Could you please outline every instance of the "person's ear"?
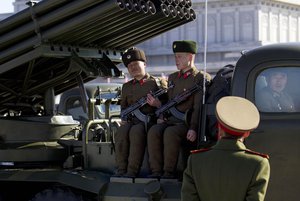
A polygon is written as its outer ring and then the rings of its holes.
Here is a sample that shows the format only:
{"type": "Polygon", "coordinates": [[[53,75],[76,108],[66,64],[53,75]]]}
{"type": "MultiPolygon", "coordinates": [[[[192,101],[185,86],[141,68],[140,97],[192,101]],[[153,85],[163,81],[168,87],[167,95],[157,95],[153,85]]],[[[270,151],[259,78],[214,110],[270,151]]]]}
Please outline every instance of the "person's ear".
{"type": "Polygon", "coordinates": [[[188,54],[189,61],[192,61],[193,57],[193,54],[189,53],[188,54]]]}

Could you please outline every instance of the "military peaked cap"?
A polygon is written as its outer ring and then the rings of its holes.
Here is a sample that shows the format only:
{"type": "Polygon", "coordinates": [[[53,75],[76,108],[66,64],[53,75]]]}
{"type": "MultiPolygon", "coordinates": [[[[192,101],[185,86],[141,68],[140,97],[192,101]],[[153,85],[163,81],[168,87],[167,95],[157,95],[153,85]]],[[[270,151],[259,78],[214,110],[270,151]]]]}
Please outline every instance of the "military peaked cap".
{"type": "Polygon", "coordinates": [[[197,43],[195,41],[191,41],[187,40],[185,41],[174,41],[173,44],[173,51],[174,53],[179,52],[186,52],[194,54],[198,53],[197,52],[197,43]]]}
{"type": "Polygon", "coordinates": [[[217,102],[216,109],[216,116],[220,125],[223,130],[229,134],[237,136],[245,136],[245,133],[248,133],[253,130],[258,126],[260,119],[259,113],[256,107],[253,103],[248,100],[244,98],[233,96],[227,96],[222,98],[217,102]]]}
{"type": "Polygon", "coordinates": [[[124,52],[124,54],[122,56],[122,60],[125,66],[127,67],[130,62],[135,61],[141,61],[146,62],[146,57],[144,51],[137,48],[131,48],[124,52]]]}

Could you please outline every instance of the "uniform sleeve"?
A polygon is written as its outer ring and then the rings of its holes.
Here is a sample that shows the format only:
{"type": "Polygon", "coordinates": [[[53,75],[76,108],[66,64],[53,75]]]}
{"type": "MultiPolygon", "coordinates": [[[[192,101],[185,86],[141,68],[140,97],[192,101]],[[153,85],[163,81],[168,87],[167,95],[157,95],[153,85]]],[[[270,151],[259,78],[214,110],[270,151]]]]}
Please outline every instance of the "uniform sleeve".
{"type": "Polygon", "coordinates": [[[184,172],[183,176],[183,180],[181,192],[181,201],[200,201],[200,199],[198,195],[196,186],[195,185],[194,179],[192,175],[192,157],[190,156],[188,160],[188,163],[187,167],[184,172]]]}
{"type": "MultiPolygon", "coordinates": [[[[201,89],[199,92],[195,93],[193,99],[194,97],[193,104],[191,117],[190,124],[190,129],[191,129],[197,132],[198,130],[200,110],[202,105],[202,99],[203,93],[201,89]]],[[[203,77],[201,73],[198,73],[196,78],[196,82],[202,85],[203,83],[203,77]]]]}
{"type": "Polygon", "coordinates": [[[128,107],[128,103],[126,94],[127,94],[126,90],[126,86],[124,83],[122,87],[121,98],[121,110],[122,110],[128,107]]]}
{"type": "Polygon", "coordinates": [[[254,174],[250,185],[247,192],[246,199],[244,200],[249,201],[263,201],[265,197],[267,189],[269,179],[270,175],[270,167],[268,159],[264,158],[263,159],[258,165],[254,174]]]}

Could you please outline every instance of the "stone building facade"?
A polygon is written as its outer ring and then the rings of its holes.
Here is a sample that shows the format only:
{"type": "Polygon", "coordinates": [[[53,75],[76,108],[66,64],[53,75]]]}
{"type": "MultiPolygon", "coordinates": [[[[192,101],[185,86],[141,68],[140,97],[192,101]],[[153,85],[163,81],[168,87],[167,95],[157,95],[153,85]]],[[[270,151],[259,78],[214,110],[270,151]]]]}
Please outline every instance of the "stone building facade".
{"type": "MultiPolygon", "coordinates": [[[[207,71],[214,72],[223,66],[230,63],[234,65],[240,56],[240,51],[252,49],[256,47],[271,43],[300,41],[300,1],[284,0],[208,0],[207,35],[208,35],[207,54],[207,71]]],[[[196,64],[198,68],[202,69],[204,65],[203,62],[205,23],[205,0],[193,0],[193,8],[197,14],[197,20],[177,28],[147,41],[138,46],[143,48],[148,56],[148,61],[149,70],[157,74],[161,71],[167,73],[176,70],[172,48],[172,42],[175,40],[194,40],[198,42],[199,46],[199,52],[196,58],[196,64]]]]}

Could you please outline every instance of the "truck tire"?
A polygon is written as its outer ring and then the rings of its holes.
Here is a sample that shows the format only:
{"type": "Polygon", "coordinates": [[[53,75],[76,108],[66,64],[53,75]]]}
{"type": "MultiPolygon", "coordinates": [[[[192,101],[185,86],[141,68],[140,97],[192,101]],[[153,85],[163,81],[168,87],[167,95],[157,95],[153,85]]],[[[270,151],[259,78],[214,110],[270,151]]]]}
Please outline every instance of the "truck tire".
{"type": "Polygon", "coordinates": [[[85,201],[82,197],[82,196],[74,194],[71,190],[67,189],[58,188],[55,188],[51,189],[47,189],[40,192],[36,194],[34,198],[29,201],[85,201]]]}

